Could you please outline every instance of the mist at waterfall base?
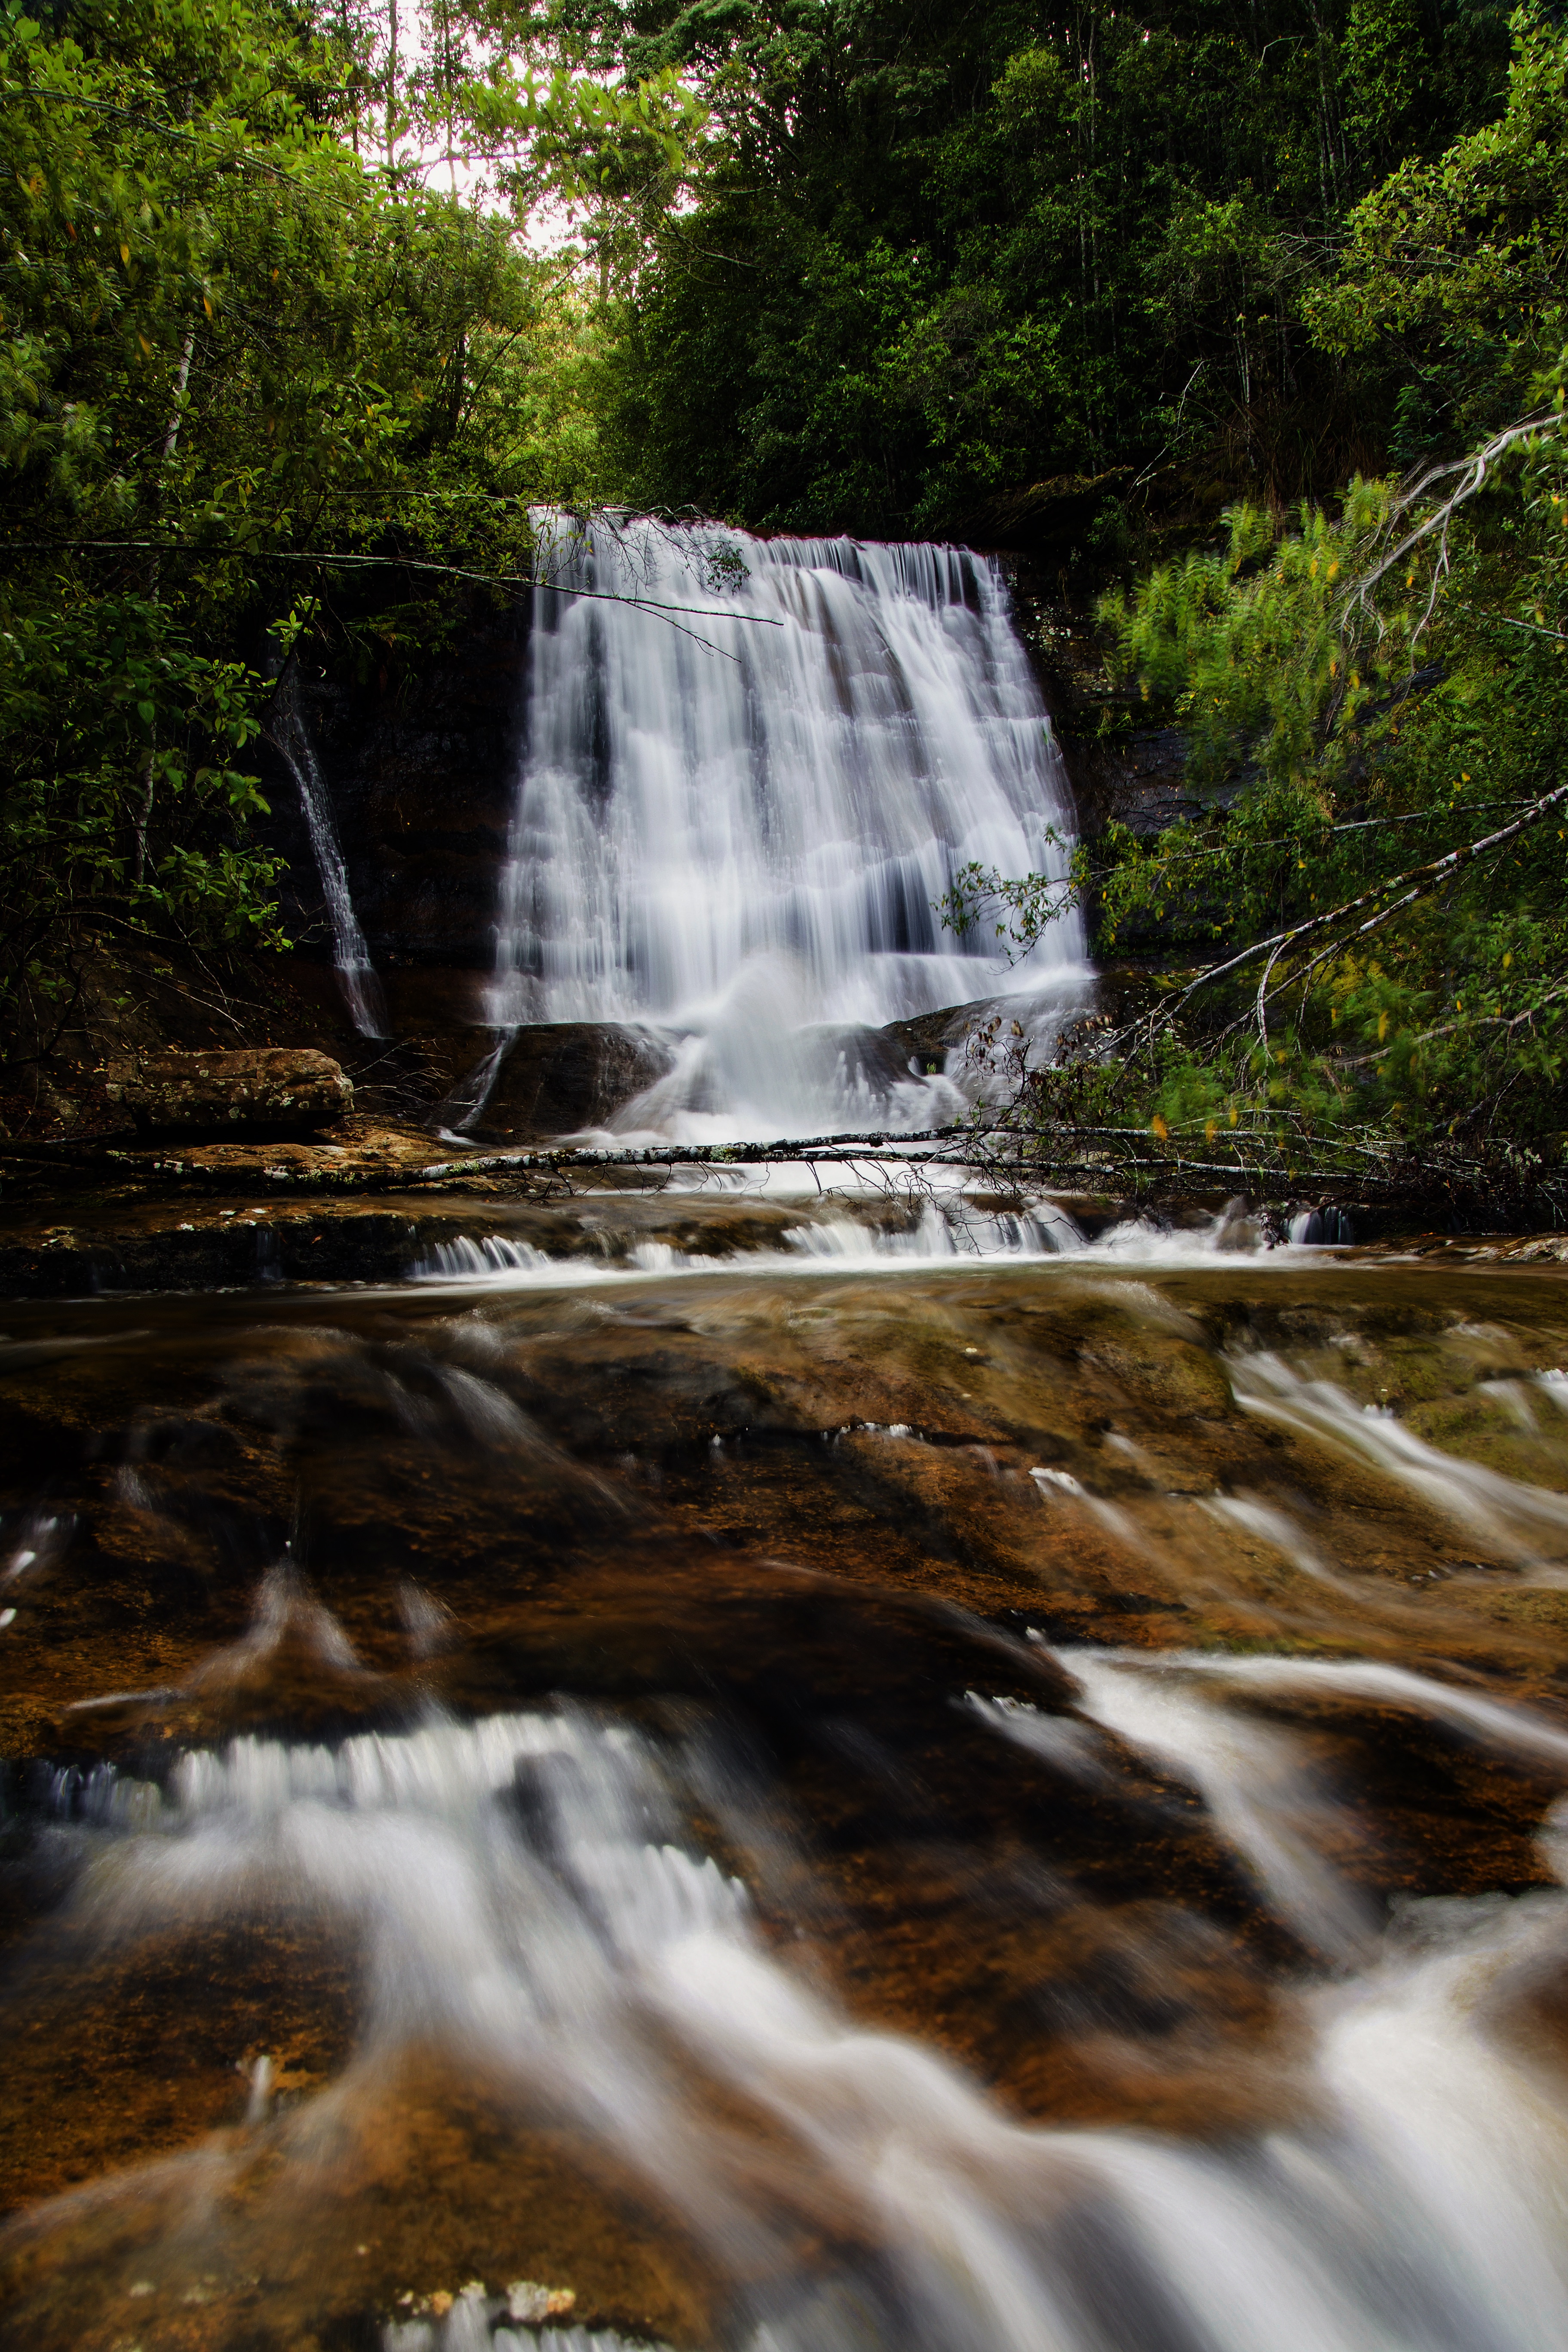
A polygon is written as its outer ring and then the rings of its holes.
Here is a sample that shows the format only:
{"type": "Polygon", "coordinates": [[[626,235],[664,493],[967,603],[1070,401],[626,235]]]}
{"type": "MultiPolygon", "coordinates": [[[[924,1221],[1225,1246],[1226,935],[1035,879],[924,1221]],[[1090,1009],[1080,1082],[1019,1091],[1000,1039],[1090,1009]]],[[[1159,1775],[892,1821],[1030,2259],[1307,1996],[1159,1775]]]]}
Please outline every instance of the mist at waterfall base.
{"type": "Polygon", "coordinates": [[[944,1074],[919,1070],[875,1033],[889,1021],[1004,995],[1042,1035],[1089,996],[1081,920],[1069,914],[1017,965],[987,940],[944,932],[935,908],[970,861],[1006,875],[1064,873],[1073,823],[1059,760],[996,562],[950,547],[787,540],[605,519],[581,534],[562,518],[542,517],[540,564],[550,583],[535,590],[517,801],[500,895],[496,967],[487,1010],[499,1041],[451,1106],[456,1128],[474,1120],[520,1023],[587,1021],[644,1024],[669,1041],[674,1066],[616,1117],[619,1134],[700,1143],[876,1127],[917,1131],[963,1115],[966,1098],[944,1074]]]}

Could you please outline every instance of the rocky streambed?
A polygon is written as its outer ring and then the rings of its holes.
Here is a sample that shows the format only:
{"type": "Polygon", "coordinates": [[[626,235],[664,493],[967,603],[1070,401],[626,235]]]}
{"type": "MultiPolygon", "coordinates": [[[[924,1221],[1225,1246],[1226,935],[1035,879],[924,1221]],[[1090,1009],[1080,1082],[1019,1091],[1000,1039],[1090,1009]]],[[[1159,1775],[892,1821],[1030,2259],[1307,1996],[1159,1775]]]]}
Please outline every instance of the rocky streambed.
{"type": "Polygon", "coordinates": [[[1118,1174],[1086,1162],[1070,1189],[1050,1189],[1020,1167],[988,1167],[963,1129],[937,1143],[838,1139],[773,1162],[763,1147],[618,1149],[613,1136],[578,1146],[539,1139],[492,1149],[359,1113],[318,1134],[231,1138],[114,1135],[79,1144],[0,1146],[0,1297],[62,1297],[294,1283],[400,1282],[412,1276],[561,1265],[647,1272],[672,1265],[793,1253],[806,1259],[879,1250],[895,1258],[1039,1255],[1098,1245],[1113,1256],[1187,1246],[1268,1253],[1298,1234],[1351,1236],[1374,1257],[1440,1256],[1454,1263],[1554,1263],[1568,1248],[1557,1233],[1458,1233],[1433,1227],[1430,1202],[1351,1204],[1311,1221],[1310,1206],[1292,1197],[1152,1188],[1142,1200],[1095,1187],[1118,1174]]]}
{"type": "MultiPolygon", "coordinates": [[[[7,1303],[0,1344],[0,1752],[5,1760],[0,2308],[36,2347],[552,2346],[551,2329],[678,2346],[1032,2344],[1037,2311],[1062,2310],[1065,2344],[1273,2344],[1252,2308],[1257,2270],[1325,2301],[1304,2344],[1524,2342],[1567,2254],[1532,2183],[1567,2130],[1557,1808],[1568,1780],[1568,1286],[1556,1263],[1210,1252],[1168,1235],[1141,1256],[814,1265],[753,1245],[792,1203],[597,1194],[509,1213],[585,1222],[745,1218],[752,1253],[722,1268],[512,1265],[477,1276],[7,1303]],[[1173,2209],[1211,2252],[1198,2269],[1162,2221],[1173,2209]],[[1514,2276],[1491,2269],[1502,2214],[1514,2276]]],[[[492,1198],[421,1210],[468,1223],[492,1198]]]]}

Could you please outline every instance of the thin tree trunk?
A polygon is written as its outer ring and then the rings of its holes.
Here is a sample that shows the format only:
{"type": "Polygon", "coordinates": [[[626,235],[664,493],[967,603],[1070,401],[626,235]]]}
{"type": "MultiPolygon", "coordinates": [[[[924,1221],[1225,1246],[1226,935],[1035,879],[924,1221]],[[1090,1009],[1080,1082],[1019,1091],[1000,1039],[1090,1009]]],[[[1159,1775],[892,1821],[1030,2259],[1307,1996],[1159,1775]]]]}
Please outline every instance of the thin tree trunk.
{"type": "Polygon", "coordinates": [[[454,137],[454,103],[456,68],[453,46],[451,8],[449,5],[442,9],[442,28],[446,150],[451,193],[456,195],[458,189],[454,137]]]}
{"type": "Polygon", "coordinates": [[[195,327],[194,321],[187,329],[182,345],[180,362],[176,376],[174,397],[162,450],[162,463],[165,466],[171,461],[177,448],[181,418],[180,404],[186,394],[195,341],[195,327]]]}
{"type": "Polygon", "coordinates": [[[385,124],[385,139],[386,159],[389,166],[394,160],[398,54],[398,0],[388,0],[389,47],[385,124]]]}
{"type": "MultiPolygon", "coordinates": [[[[161,457],[159,492],[161,503],[162,477],[177,451],[182,412],[181,404],[187,391],[195,331],[195,322],[188,327],[183,341],[174,395],[161,457]]],[[[139,887],[145,878],[147,836],[154,798],[156,740],[155,730],[149,742],[142,767],[141,803],[134,824],[135,857],[134,878],[139,887]]],[[[154,604],[160,597],[160,558],[155,550],[149,566],[149,593],[154,604]]]]}

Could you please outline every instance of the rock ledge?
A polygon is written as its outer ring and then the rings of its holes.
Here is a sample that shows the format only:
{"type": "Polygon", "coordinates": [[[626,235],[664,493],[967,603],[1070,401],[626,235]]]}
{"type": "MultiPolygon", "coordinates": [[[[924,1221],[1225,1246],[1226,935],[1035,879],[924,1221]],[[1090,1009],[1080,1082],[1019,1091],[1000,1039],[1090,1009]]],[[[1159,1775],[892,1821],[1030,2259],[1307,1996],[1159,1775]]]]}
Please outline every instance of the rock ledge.
{"type": "Polygon", "coordinates": [[[353,1109],[353,1090],[340,1064],[323,1053],[310,1049],[265,1048],[225,1051],[147,1053],[110,1063],[107,1074],[107,1096],[131,1112],[139,1129],[152,1134],[307,1134],[339,1121],[353,1109]]]}

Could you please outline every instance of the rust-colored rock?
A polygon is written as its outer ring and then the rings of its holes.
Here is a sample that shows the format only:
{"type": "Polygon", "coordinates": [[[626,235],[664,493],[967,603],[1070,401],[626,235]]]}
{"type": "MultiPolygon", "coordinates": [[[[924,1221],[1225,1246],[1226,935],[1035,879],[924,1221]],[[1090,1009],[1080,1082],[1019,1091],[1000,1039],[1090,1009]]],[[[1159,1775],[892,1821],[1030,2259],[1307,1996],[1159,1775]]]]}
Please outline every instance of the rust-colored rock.
{"type": "Polygon", "coordinates": [[[146,1053],[110,1064],[108,1097],[132,1112],[138,1127],[148,1132],[179,1134],[310,1133],[338,1121],[353,1110],[353,1090],[338,1062],[318,1051],[286,1047],[225,1051],[146,1053]]]}

